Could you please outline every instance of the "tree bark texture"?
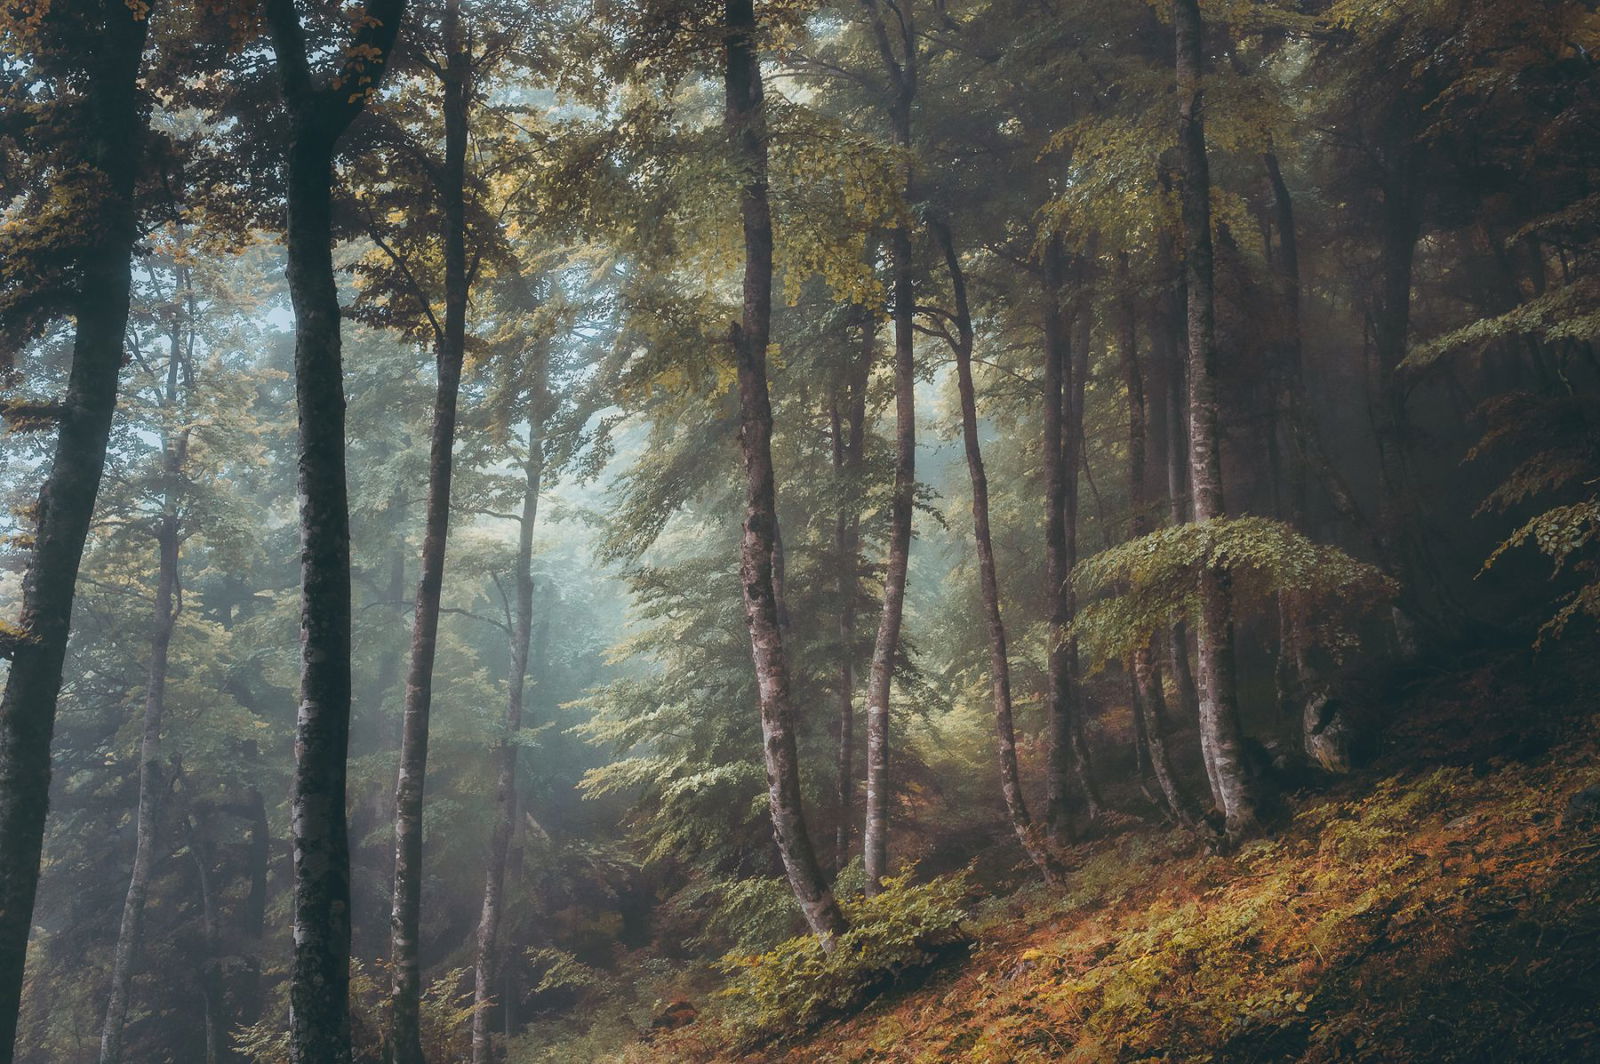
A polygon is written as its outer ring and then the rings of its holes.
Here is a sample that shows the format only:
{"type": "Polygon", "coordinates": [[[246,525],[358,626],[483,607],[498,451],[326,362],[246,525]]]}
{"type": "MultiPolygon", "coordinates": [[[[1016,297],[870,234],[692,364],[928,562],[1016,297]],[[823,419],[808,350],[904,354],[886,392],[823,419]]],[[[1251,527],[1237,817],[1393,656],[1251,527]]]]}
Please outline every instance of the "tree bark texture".
{"type": "Polygon", "coordinates": [[[789,675],[772,572],[777,523],[775,478],[771,454],[772,414],[765,367],[771,327],[773,233],[768,193],[766,127],[753,0],[726,0],[725,126],[733,156],[744,178],[740,201],[745,243],[742,321],[733,330],[733,352],[737,363],[741,446],[745,469],[746,511],[741,546],[741,586],[759,694],[770,813],[779,853],[791,886],[809,927],[827,949],[845,928],[844,919],[817,860],[804,816],[789,675]]]}
{"type": "MultiPolygon", "coordinates": [[[[1203,28],[1197,0],[1176,0],[1174,11],[1179,108],[1178,131],[1182,190],[1181,203],[1187,287],[1187,332],[1189,348],[1190,471],[1195,521],[1201,523],[1226,517],[1222,477],[1217,385],[1219,355],[1215,343],[1213,260],[1210,209],[1210,182],[1203,118],[1203,28]]],[[[1208,567],[1199,575],[1200,621],[1198,644],[1200,704],[1199,719],[1203,753],[1212,767],[1229,838],[1236,839],[1252,830],[1258,821],[1257,796],[1243,758],[1243,736],[1238,717],[1231,587],[1226,570],[1208,567]]]]}
{"type": "Polygon", "coordinates": [[[265,11],[289,120],[287,155],[287,277],[295,319],[294,371],[298,422],[298,486],[301,544],[301,687],[295,734],[295,766],[290,812],[293,853],[293,946],[290,973],[290,1064],[349,1064],[351,1053],[348,993],[351,925],[346,776],[351,701],[350,537],[345,456],[345,412],[340,333],[341,315],[333,269],[332,182],[338,142],[377,86],[398,33],[404,0],[368,0],[353,47],[346,50],[339,88],[315,83],[310,67],[311,53],[292,0],[268,0],[265,11]]]}
{"type": "Polygon", "coordinates": [[[138,85],[148,26],[147,13],[136,12],[119,0],[83,0],[79,7],[101,26],[98,51],[85,59],[85,163],[100,175],[104,192],[92,221],[93,235],[80,264],[71,367],[52,464],[39,497],[34,546],[23,581],[19,628],[26,635],[11,648],[11,664],[0,709],[0,1064],[10,1064],[13,1056],[28,940],[37,888],[50,781],[50,750],[70,628],[76,580],[100,482],[114,409],[130,301],[131,257],[137,233],[133,193],[143,150],[146,100],[138,85]]]}

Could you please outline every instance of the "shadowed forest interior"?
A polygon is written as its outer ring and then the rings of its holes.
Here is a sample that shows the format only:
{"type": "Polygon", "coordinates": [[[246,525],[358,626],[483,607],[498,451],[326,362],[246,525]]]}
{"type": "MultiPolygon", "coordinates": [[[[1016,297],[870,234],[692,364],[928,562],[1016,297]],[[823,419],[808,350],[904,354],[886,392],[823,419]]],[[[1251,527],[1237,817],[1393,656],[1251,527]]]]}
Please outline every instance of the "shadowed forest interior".
{"type": "Polygon", "coordinates": [[[1600,1058],[1600,659],[1600,5],[1582,0],[18,0],[0,7],[0,672],[0,1064],[577,1064],[581,1062],[1572,1061],[1600,1058]]]}

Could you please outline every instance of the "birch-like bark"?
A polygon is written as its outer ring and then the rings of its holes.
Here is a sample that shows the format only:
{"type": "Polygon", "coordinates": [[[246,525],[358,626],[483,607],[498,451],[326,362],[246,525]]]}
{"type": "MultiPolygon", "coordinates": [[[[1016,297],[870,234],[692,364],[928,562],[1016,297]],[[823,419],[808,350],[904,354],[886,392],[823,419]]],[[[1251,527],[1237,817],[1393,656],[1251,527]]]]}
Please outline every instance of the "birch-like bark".
{"type": "Polygon", "coordinates": [[[740,409],[740,441],[745,470],[746,511],[741,544],[741,585],[759,694],[770,813],[778,849],[796,899],[812,931],[828,950],[845,928],[844,918],[818,864],[805,820],[787,662],[773,576],[773,559],[777,528],[776,485],[771,453],[772,414],[765,367],[770,338],[773,277],[773,234],[768,190],[767,133],[753,0],[726,0],[725,128],[732,154],[743,177],[740,202],[745,242],[742,321],[732,330],[732,346],[737,365],[740,409]]]}
{"type": "MultiPolygon", "coordinates": [[[[915,499],[915,389],[914,334],[915,296],[910,220],[901,219],[891,232],[895,412],[895,461],[882,610],[874,648],[867,696],[866,803],[863,845],[866,893],[876,894],[888,869],[890,723],[892,681],[900,641],[915,499]]],[[[912,142],[911,113],[918,82],[917,41],[910,0],[894,5],[898,51],[878,0],[862,0],[890,87],[888,109],[894,145],[902,152],[901,189],[906,205],[912,202],[913,171],[909,159],[912,142]]]]}
{"type": "MultiPolygon", "coordinates": [[[[1221,464],[1219,419],[1216,386],[1219,359],[1215,341],[1213,257],[1210,210],[1210,182],[1204,128],[1202,20],[1197,0],[1176,0],[1174,9],[1182,218],[1187,288],[1187,331],[1189,350],[1190,467],[1195,521],[1201,523],[1226,517],[1221,464]]],[[[1202,750],[1213,771],[1228,836],[1235,840],[1257,827],[1258,799],[1243,757],[1243,736],[1238,717],[1231,585],[1225,569],[1208,567],[1199,574],[1200,624],[1198,639],[1200,706],[1199,716],[1202,750]]]]}

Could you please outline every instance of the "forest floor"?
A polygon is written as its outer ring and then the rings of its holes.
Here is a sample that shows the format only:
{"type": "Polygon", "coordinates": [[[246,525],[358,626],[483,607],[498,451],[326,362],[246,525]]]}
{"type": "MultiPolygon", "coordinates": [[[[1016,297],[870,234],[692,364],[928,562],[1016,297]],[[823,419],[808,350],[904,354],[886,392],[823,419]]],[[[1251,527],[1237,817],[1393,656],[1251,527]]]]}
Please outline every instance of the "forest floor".
{"type": "Polygon", "coordinates": [[[1179,834],[1129,829],[1080,847],[1066,892],[1031,888],[980,903],[970,925],[967,955],[904,981],[860,1011],[777,1043],[740,1041],[735,1011],[711,1003],[695,1024],[619,1054],[627,1062],[990,1062],[1151,1060],[1520,1062],[1600,1060],[1600,802],[1572,798],[1600,780],[1600,662],[1518,656],[1460,662],[1396,683],[1396,711],[1376,762],[1359,774],[1287,799],[1279,831],[1228,856],[1213,856],[1179,834]]]}

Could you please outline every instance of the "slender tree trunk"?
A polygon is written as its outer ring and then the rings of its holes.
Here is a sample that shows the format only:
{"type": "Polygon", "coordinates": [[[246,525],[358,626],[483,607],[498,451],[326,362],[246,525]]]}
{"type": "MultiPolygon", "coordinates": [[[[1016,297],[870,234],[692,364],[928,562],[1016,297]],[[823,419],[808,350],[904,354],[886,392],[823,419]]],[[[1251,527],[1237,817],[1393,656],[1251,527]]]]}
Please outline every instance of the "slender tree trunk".
{"type": "Polygon", "coordinates": [[[962,416],[963,441],[971,485],[975,543],[979,562],[980,589],[989,641],[991,682],[1002,793],[1012,827],[1024,851],[1050,885],[1060,881],[1061,871],[1027,807],[1021,783],[1016,746],[1006,632],[1001,611],[989,516],[988,485],[979,439],[972,364],[974,335],[965,279],[950,231],[944,221],[931,221],[929,227],[942,249],[953,288],[955,320],[958,334],[954,345],[962,416]]]}
{"type": "MultiPolygon", "coordinates": [[[[1163,409],[1165,449],[1163,453],[1167,486],[1168,520],[1173,526],[1190,521],[1187,457],[1190,437],[1187,418],[1186,359],[1186,286],[1170,237],[1163,233],[1158,244],[1158,262],[1171,283],[1158,300],[1156,316],[1159,326],[1153,334],[1160,339],[1164,372],[1163,409]]],[[[1167,660],[1181,717],[1186,720],[1198,719],[1199,694],[1191,666],[1187,625],[1180,619],[1169,629],[1166,642],[1167,660]]],[[[1205,762],[1214,800],[1218,801],[1210,764],[1205,762]]]]}
{"type": "Polygon", "coordinates": [[[1070,632],[1077,602],[1069,578],[1075,559],[1076,488],[1081,420],[1075,416],[1083,408],[1073,400],[1077,385],[1069,317],[1065,308],[1066,256],[1058,235],[1047,244],[1043,258],[1045,359],[1043,438],[1045,481],[1045,580],[1049,611],[1046,712],[1050,737],[1045,821],[1051,842],[1059,846],[1071,841],[1070,801],[1075,788],[1087,796],[1091,819],[1099,815],[1098,795],[1093,788],[1082,729],[1076,641],[1070,632]]]}
{"type": "MultiPolygon", "coordinates": [[[[1128,404],[1129,536],[1135,540],[1148,534],[1152,529],[1147,490],[1147,454],[1148,414],[1144,376],[1140,366],[1137,347],[1137,314],[1131,291],[1126,253],[1119,256],[1118,340],[1128,404]]],[[[1134,709],[1150,767],[1160,789],[1165,808],[1182,824],[1193,824],[1199,815],[1178,781],[1167,746],[1165,700],[1152,642],[1140,646],[1133,655],[1134,709]]]]}
{"type": "MultiPolygon", "coordinates": [[[[159,558],[141,741],[135,855],[113,959],[109,997],[101,1034],[100,1064],[120,1064],[132,976],[141,950],[145,910],[152,867],[158,858],[163,798],[168,785],[164,769],[161,736],[170,646],[178,614],[177,597],[180,544],[178,501],[188,433],[172,440],[170,427],[163,430],[162,452],[163,504],[155,535],[159,558]]],[[[170,415],[176,407],[180,375],[181,330],[174,329],[162,409],[170,415]]]]}
{"type": "Polygon", "coordinates": [[[249,825],[247,832],[247,864],[248,888],[239,918],[246,963],[237,985],[237,1020],[240,1025],[252,1024],[260,1020],[264,1005],[262,989],[262,963],[272,844],[270,826],[263,797],[258,789],[252,787],[248,793],[249,825]]]}
{"type": "Polygon", "coordinates": [[[839,568],[840,613],[839,618],[840,663],[838,699],[837,793],[838,815],[835,844],[835,871],[842,869],[849,861],[854,819],[855,777],[855,682],[856,602],[859,586],[860,512],[853,500],[864,448],[867,379],[876,353],[877,318],[870,308],[862,307],[861,352],[833,399],[830,412],[834,470],[840,484],[840,509],[835,522],[835,545],[839,568]]]}
{"type": "Polygon", "coordinates": [[[1392,615],[1401,658],[1412,658],[1418,651],[1416,617],[1421,596],[1417,509],[1405,451],[1407,416],[1405,391],[1395,373],[1407,354],[1413,265],[1422,223],[1425,190],[1421,180],[1421,149],[1411,143],[1394,146],[1379,218],[1379,283],[1371,315],[1374,374],[1370,401],[1379,461],[1378,534],[1384,567],[1401,583],[1401,598],[1392,615]]]}
{"type": "Polygon", "coordinates": [[[114,408],[128,314],[132,251],[137,236],[133,191],[143,147],[146,96],[138,88],[148,18],[118,0],[87,0],[81,5],[100,20],[99,49],[86,63],[84,161],[102,176],[104,192],[91,230],[97,236],[81,258],[72,361],[53,461],[38,501],[35,544],[23,582],[19,628],[26,635],[8,648],[11,661],[0,711],[0,1064],[12,1062],[29,932],[37,888],[50,780],[50,749],[70,627],[77,575],[101,477],[114,408]]]}
{"type": "Polygon", "coordinates": [[[725,126],[731,152],[744,178],[740,201],[746,252],[742,321],[733,330],[732,345],[737,364],[747,509],[741,544],[741,583],[759,694],[770,812],[777,844],[789,881],[808,925],[827,949],[845,928],[844,919],[818,863],[804,817],[788,670],[773,581],[773,554],[777,523],[775,478],[771,454],[772,413],[765,371],[771,327],[773,233],[768,195],[766,126],[753,0],[726,0],[725,126]]]}
{"type": "Polygon", "coordinates": [[[228,1046],[229,1018],[226,1014],[221,967],[221,933],[215,893],[211,881],[211,849],[206,833],[202,831],[190,797],[188,778],[179,770],[174,772],[181,787],[176,793],[179,801],[178,818],[183,827],[186,846],[195,869],[197,894],[201,905],[201,929],[204,954],[197,974],[204,1015],[205,1064],[219,1064],[234,1057],[228,1046]]]}
{"type": "MultiPolygon", "coordinates": [[[[1203,30],[1198,0],[1176,0],[1174,11],[1179,112],[1178,134],[1182,179],[1182,212],[1187,282],[1190,410],[1190,464],[1196,522],[1225,518],[1216,381],[1218,369],[1214,322],[1213,253],[1210,212],[1210,183],[1203,119],[1203,30]]],[[[1201,627],[1198,633],[1201,741],[1203,751],[1212,767],[1229,838],[1236,840],[1257,826],[1257,796],[1243,759],[1243,735],[1238,718],[1231,588],[1227,570],[1207,567],[1199,576],[1201,627]]]]}
{"type": "MultiPolygon", "coordinates": [[[[869,679],[866,716],[867,732],[866,803],[863,843],[866,894],[877,894],[888,871],[888,825],[890,796],[890,704],[893,674],[899,649],[915,499],[915,385],[914,340],[915,299],[912,236],[909,220],[901,219],[891,232],[896,451],[882,608],[869,679]]],[[[898,58],[877,0],[863,0],[890,86],[889,117],[894,142],[903,154],[901,188],[905,204],[913,202],[913,173],[909,159],[912,142],[912,110],[918,79],[917,45],[910,0],[895,8],[901,38],[898,58]]]]}
{"type": "Polygon", "coordinates": [[[442,29],[447,53],[443,74],[444,159],[439,190],[443,208],[444,318],[436,349],[437,385],[431,433],[425,525],[405,699],[399,773],[395,793],[395,856],[391,938],[392,981],[389,1040],[393,1064],[423,1064],[420,1022],[421,985],[419,932],[423,863],[423,814],[432,688],[447,547],[453,473],[453,449],[464,354],[468,295],[465,200],[471,60],[461,29],[459,0],[446,0],[442,29]]]}
{"type": "MultiPolygon", "coordinates": [[[[518,803],[518,735],[521,730],[534,606],[534,585],[532,571],[533,537],[544,466],[543,418],[544,414],[544,363],[541,356],[536,372],[539,376],[532,391],[527,452],[524,458],[524,488],[516,560],[516,604],[512,623],[506,709],[494,756],[497,766],[495,816],[478,929],[472,1031],[472,1064],[493,1064],[492,1019],[500,960],[499,934],[504,910],[504,888],[518,803]]],[[[502,1000],[501,1009],[510,1007],[502,1000]]]]}
{"type": "MultiPolygon", "coordinates": [[[[1301,278],[1293,201],[1275,153],[1270,150],[1262,156],[1273,198],[1273,216],[1278,234],[1277,254],[1273,258],[1284,319],[1282,345],[1274,375],[1274,435],[1281,434],[1290,442],[1283,471],[1285,482],[1277,495],[1280,501],[1278,516],[1298,530],[1305,531],[1308,449],[1295,444],[1303,429],[1299,424],[1303,409],[1299,399],[1304,392],[1301,311],[1301,278]]],[[[1308,666],[1306,655],[1308,640],[1302,608],[1294,591],[1281,591],[1278,596],[1279,645],[1274,674],[1280,716],[1299,716],[1297,703],[1305,697],[1308,666]]]]}

